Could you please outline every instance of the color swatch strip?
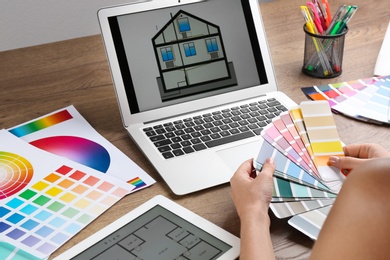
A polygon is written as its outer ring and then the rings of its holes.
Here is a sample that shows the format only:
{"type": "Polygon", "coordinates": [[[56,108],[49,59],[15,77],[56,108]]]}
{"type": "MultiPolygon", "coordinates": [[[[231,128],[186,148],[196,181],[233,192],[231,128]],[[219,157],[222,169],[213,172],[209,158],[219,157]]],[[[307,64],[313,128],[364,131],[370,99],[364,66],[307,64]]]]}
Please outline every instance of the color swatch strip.
{"type": "Polygon", "coordinates": [[[97,217],[129,192],[130,187],[125,184],[120,188],[107,179],[103,179],[78,170],[65,165],[55,171],[49,174],[26,189],[10,200],[4,205],[0,207],[0,233],[4,241],[16,246],[38,257],[44,258],[48,256],[97,217]]]}
{"type": "Polygon", "coordinates": [[[275,173],[276,176],[283,178],[313,187],[329,191],[329,188],[324,185],[311,175],[306,172],[292,161],[271,145],[271,144],[264,140],[259,140],[260,148],[259,153],[254,161],[256,170],[260,170],[264,161],[268,158],[273,158],[275,165],[276,170],[275,173]]]}
{"type": "Polygon", "coordinates": [[[335,198],[336,194],[322,190],[313,188],[302,184],[297,183],[275,176],[272,178],[274,179],[273,198],[293,198],[296,200],[304,199],[321,198],[335,198]]]}
{"type": "Polygon", "coordinates": [[[311,163],[309,160],[309,164],[304,160],[303,161],[302,155],[299,154],[290,144],[283,136],[275,126],[271,123],[263,130],[261,134],[264,139],[268,142],[280,152],[282,153],[292,161],[296,164],[303,168],[306,171],[310,173],[313,172],[312,167],[308,165],[311,163]]]}
{"type": "Polygon", "coordinates": [[[303,143],[300,139],[298,141],[293,135],[293,134],[297,135],[299,139],[299,136],[296,134],[296,130],[294,127],[293,133],[290,132],[291,128],[288,127],[288,124],[292,123],[290,120],[287,125],[283,120],[283,116],[288,116],[289,118],[288,112],[284,112],[279,116],[281,117],[275,118],[272,122],[272,124],[288,143],[292,149],[296,150],[295,151],[305,163],[309,168],[309,172],[310,171],[316,172],[316,169],[310,157],[310,156],[305,148],[303,143]]]}
{"type": "Polygon", "coordinates": [[[330,198],[332,199],[326,199],[306,200],[293,202],[289,202],[271,203],[270,206],[271,209],[277,218],[284,218],[289,217],[320,208],[331,205],[334,203],[334,198],[330,198]]]}
{"type": "Polygon", "coordinates": [[[11,130],[9,131],[13,134],[18,137],[21,137],[32,133],[68,120],[72,118],[71,114],[66,110],[63,110],[56,113],[39,119],[22,125],[11,130]]]}
{"type": "MultiPolygon", "coordinates": [[[[306,131],[306,128],[301,109],[300,107],[296,107],[289,110],[289,114],[297,132],[307,151],[309,155],[311,160],[314,162],[314,155],[311,147],[310,142],[308,135],[306,131]]],[[[320,177],[318,173],[316,177],[320,177]]]]}
{"type": "Polygon", "coordinates": [[[324,180],[326,185],[334,191],[338,191],[341,187],[342,183],[345,178],[339,169],[328,165],[329,157],[332,156],[344,156],[344,154],[342,146],[332,114],[328,102],[324,101],[318,101],[314,102],[310,101],[300,103],[300,105],[306,128],[315,163],[322,180],[324,180]],[[333,182],[331,188],[329,182],[333,182]]]}
{"type": "Polygon", "coordinates": [[[288,222],[289,224],[309,237],[314,240],[317,240],[320,231],[332,206],[330,205],[315,210],[306,212],[292,217],[288,222]]]}

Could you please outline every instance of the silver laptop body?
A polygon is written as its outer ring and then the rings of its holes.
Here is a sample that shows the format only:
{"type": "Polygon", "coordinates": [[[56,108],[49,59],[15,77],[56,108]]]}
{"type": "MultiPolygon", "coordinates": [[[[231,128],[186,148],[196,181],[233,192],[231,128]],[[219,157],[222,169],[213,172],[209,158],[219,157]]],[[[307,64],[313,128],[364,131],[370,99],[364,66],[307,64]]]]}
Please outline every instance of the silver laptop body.
{"type": "MultiPolygon", "coordinates": [[[[268,100],[278,102],[277,107],[288,108],[297,105],[289,98],[278,90],[257,0],[152,0],[132,3],[127,5],[104,8],[98,11],[98,17],[110,67],[124,127],[175,194],[182,195],[208,188],[228,182],[236,169],[243,161],[253,157],[259,151],[256,142],[259,137],[255,134],[245,138],[231,138],[234,142],[223,142],[219,145],[209,145],[207,141],[197,146],[203,148],[192,152],[183,145],[201,138],[190,132],[183,133],[190,138],[173,145],[170,141],[159,140],[167,135],[180,140],[184,130],[178,127],[177,123],[185,127],[186,122],[203,119],[203,116],[215,116],[230,110],[247,108],[249,104],[262,103],[268,100]],[[158,130],[166,126],[174,126],[164,130],[158,130]]],[[[213,138],[221,134],[214,126],[217,135],[213,132],[213,138]]],[[[229,130],[220,130],[229,135],[229,130]]]]}

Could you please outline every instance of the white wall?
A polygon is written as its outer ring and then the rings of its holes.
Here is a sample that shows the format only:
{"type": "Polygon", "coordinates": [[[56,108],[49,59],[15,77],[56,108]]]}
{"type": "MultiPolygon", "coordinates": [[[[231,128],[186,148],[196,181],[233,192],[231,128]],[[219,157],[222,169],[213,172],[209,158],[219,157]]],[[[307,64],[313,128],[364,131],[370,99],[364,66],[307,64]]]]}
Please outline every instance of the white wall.
{"type": "MultiPolygon", "coordinates": [[[[101,7],[133,2],[134,0],[58,0],[0,0],[0,51],[8,50],[31,46],[75,38],[92,35],[99,34],[100,30],[98,25],[97,12],[101,7]]],[[[269,0],[258,0],[264,2],[269,0]]]]}
{"type": "Polygon", "coordinates": [[[96,34],[100,33],[97,17],[97,10],[102,7],[132,2],[133,0],[61,0],[0,0],[0,51],[8,50],[58,41],[96,34]]]}

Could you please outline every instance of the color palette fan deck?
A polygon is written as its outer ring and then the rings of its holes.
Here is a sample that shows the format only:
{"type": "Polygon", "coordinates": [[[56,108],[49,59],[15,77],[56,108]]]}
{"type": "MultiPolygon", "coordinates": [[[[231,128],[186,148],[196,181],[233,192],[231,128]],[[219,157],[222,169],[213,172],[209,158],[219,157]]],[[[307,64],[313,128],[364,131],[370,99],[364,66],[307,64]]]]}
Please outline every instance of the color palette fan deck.
{"type": "Polygon", "coordinates": [[[390,76],[384,76],[382,77],[374,77],[344,82],[315,86],[306,87],[302,88],[303,93],[312,100],[325,100],[329,102],[333,112],[340,113],[353,118],[367,122],[388,125],[390,124],[390,76]]]}
{"type": "MultiPolygon", "coordinates": [[[[263,163],[268,158],[273,158],[276,169],[274,175],[274,192],[270,208],[278,218],[293,217],[292,219],[308,212],[319,210],[333,204],[335,198],[341,187],[345,177],[338,169],[328,166],[327,162],[330,156],[344,156],[342,146],[328,101],[305,101],[299,106],[282,113],[263,129],[259,143],[260,149],[254,160],[255,168],[260,171],[263,163]]],[[[303,228],[295,224],[294,227],[306,234],[303,228]]],[[[307,223],[303,221],[298,223],[307,223]]]]}

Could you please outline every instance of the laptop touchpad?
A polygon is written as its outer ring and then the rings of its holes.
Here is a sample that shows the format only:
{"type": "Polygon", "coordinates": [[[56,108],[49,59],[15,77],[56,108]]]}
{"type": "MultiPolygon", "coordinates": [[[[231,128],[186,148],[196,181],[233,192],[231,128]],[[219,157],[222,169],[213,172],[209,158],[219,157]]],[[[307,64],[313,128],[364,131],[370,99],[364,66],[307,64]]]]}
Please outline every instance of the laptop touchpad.
{"type": "Polygon", "coordinates": [[[232,147],[226,149],[220,150],[216,152],[217,154],[232,171],[233,174],[241,164],[245,161],[249,159],[253,158],[258,155],[256,154],[259,152],[260,146],[259,142],[254,141],[256,142],[252,142],[232,147]]]}

